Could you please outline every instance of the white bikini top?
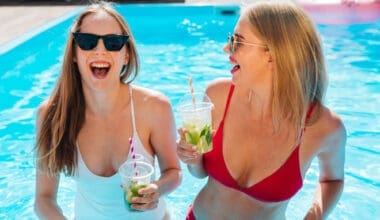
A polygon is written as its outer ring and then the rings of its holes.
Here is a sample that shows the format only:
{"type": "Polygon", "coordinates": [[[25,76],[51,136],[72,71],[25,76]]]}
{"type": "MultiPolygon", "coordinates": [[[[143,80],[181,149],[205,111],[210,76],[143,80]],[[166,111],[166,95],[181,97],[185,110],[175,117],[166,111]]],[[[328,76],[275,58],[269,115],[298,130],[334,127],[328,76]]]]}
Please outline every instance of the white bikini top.
{"type": "MultiPolygon", "coordinates": [[[[138,211],[130,211],[125,206],[123,198],[123,190],[121,187],[121,176],[117,173],[109,177],[105,177],[94,174],[88,168],[83,160],[82,156],[79,149],[79,145],[77,143],[78,157],[77,175],[72,177],[76,182],[77,189],[75,203],[75,219],[137,219],[141,220],[150,219],[162,219],[165,214],[166,208],[165,200],[160,198],[157,208],[152,210],[142,212],[138,211]]],[[[135,154],[139,154],[143,156],[145,161],[151,163],[154,168],[155,166],[155,160],[145,149],[138,135],[136,127],[133,101],[132,96],[132,84],[129,88],[131,99],[131,111],[133,131],[132,140],[135,154]]],[[[130,152],[126,160],[131,159],[132,155],[130,152]]]]}

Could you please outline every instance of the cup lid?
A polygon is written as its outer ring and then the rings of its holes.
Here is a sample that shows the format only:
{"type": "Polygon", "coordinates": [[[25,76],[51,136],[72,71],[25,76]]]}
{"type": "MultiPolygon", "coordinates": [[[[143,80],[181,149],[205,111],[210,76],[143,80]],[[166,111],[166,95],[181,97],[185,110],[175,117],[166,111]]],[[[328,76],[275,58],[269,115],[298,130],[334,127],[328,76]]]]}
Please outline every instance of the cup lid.
{"type": "Polygon", "coordinates": [[[195,110],[193,109],[199,110],[212,109],[214,106],[210,99],[207,95],[206,93],[196,93],[190,94],[192,93],[186,93],[179,101],[177,105],[177,111],[182,112],[190,112],[195,110]]]}

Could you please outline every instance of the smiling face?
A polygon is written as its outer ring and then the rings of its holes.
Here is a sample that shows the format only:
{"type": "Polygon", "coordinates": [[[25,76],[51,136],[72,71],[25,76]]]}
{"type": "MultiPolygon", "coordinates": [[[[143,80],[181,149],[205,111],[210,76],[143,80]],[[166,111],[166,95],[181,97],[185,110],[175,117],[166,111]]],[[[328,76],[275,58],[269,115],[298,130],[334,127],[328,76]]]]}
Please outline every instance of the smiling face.
{"type": "Polygon", "coordinates": [[[225,45],[224,50],[226,53],[230,53],[230,62],[234,65],[231,71],[233,75],[232,79],[235,85],[243,85],[250,88],[256,84],[264,82],[270,80],[271,76],[271,59],[270,54],[267,48],[261,45],[265,45],[253,32],[249,22],[246,17],[242,16],[236,25],[233,36],[234,38],[234,52],[230,51],[230,43],[225,45]]]}
{"type": "MultiPolygon", "coordinates": [[[[82,79],[83,87],[92,90],[102,90],[106,88],[111,88],[120,82],[120,73],[124,65],[128,64],[129,58],[126,44],[123,46],[120,51],[108,51],[104,45],[103,39],[98,39],[96,47],[90,50],[83,50],[75,44],[75,51],[74,62],[76,62],[82,79]]],[[[101,10],[94,13],[91,13],[84,17],[80,27],[79,32],[84,33],[88,33],[98,35],[108,35],[110,34],[123,35],[122,29],[116,19],[104,11],[101,10]]]]}

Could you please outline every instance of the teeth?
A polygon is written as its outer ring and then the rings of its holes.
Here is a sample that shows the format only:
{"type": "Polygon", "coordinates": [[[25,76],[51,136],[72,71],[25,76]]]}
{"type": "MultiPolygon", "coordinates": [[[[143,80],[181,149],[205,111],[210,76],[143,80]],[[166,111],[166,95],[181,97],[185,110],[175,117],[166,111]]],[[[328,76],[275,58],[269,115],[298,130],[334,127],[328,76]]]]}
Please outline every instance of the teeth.
{"type": "Polygon", "coordinates": [[[91,67],[100,68],[108,68],[110,65],[107,63],[93,63],[92,62],[91,67]]]}

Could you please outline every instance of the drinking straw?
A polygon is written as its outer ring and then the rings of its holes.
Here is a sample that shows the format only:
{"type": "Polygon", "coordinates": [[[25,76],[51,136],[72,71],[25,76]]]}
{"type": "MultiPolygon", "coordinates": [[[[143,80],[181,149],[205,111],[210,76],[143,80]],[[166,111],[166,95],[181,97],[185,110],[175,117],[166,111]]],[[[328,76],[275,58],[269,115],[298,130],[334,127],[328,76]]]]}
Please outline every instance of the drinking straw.
{"type": "Polygon", "coordinates": [[[134,150],[133,140],[131,136],[129,139],[130,149],[130,153],[132,157],[133,163],[134,161],[133,165],[134,171],[135,176],[138,176],[138,172],[137,168],[136,157],[134,150]]]}
{"type": "Polygon", "coordinates": [[[195,109],[195,102],[196,100],[195,101],[194,91],[195,93],[193,85],[192,77],[190,74],[188,77],[189,82],[190,92],[192,96],[192,102],[195,109]]]}

